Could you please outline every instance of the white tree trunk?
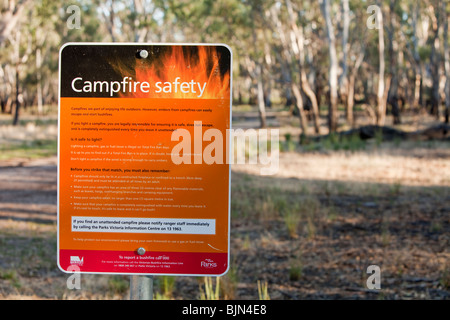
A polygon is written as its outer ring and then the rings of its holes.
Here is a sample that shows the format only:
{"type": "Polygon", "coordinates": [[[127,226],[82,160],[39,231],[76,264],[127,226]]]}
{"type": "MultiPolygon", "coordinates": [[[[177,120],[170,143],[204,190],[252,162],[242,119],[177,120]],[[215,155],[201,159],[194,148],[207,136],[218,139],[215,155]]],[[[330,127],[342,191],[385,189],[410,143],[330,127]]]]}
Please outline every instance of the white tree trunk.
{"type": "Polygon", "coordinates": [[[258,65],[257,68],[256,72],[257,82],[257,93],[258,107],[260,119],[260,124],[261,128],[265,128],[267,124],[266,123],[265,100],[264,102],[264,89],[262,77],[263,77],[262,69],[261,65],[258,65]]]}
{"type": "Polygon", "coordinates": [[[330,9],[330,5],[329,0],[319,0],[322,10],[323,14],[326,24],[326,28],[329,47],[330,66],[329,75],[330,96],[329,115],[329,119],[328,123],[330,132],[335,132],[337,129],[337,122],[338,116],[337,112],[338,94],[338,61],[336,49],[336,42],[334,32],[334,28],[331,19],[330,9]]]}
{"type": "Polygon", "coordinates": [[[348,94],[348,80],[347,76],[348,70],[348,65],[347,60],[349,48],[348,41],[349,33],[350,17],[349,10],[350,12],[349,5],[349,0],[342,0],[343,21],[342,42],[343,56],[341,65],[342,69],[342,72],[339,78],[339,87],[342,98],[344,98],[343,101],[345,101],[345,98],[348,94]]]}
{"type": "Polygon", "coordinates": [[[378,30],[379,44],[378,48],[379,52],[379,77],[378,81],[377,104],[378,102],[377,111],[377,125],[383,126],[385,124],[386,104],[384,92],[385,92],[385,78],[384,80],[385,72],[385,59],[384,52],[385,48],[384,41],[383,16],[381,8],[381,1],[378,2],[380,8],[377,12],[377,23],[379,27],[378,30]]]}
{"type": "Polygon", "coordinates": [[[42,115],[43,113],[43,104],[42,83],[42,70],[41,72],[42,60],[41,49],[37,47],[36,52],[36,66],[37,86],[37,105],[38,115],[42,115]]]}

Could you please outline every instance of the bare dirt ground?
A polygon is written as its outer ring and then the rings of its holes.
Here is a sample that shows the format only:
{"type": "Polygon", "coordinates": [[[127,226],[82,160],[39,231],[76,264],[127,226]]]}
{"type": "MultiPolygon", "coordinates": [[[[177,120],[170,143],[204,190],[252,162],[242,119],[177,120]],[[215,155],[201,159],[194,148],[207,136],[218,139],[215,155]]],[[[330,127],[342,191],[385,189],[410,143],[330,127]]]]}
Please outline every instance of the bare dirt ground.
{"type": "MultiPolygon", "coordinates": [[[[401,149],[351,153],[339,152],[302,153],[294,152],[281,153],[278,175],[266,177],[259,176],[257,166],[243,165],[233,167],[231,206],[232,223],[231,238],[231,270],[220,281],[221,298],[234,299],[258,299],[257,281],[266,284],[271,299],[450,299],[450,174],[450,148],[414,148],[407,151],[401,149]],[[381,270],[381,290],[366,289],[367,269],[368,265],[379,265],[381,270]]],[[[68,290],[66,286],[67,275],[59,271],[56,265],[56,157],[36,160],[2,162],[0,168],[0,299],[128,299],[128,276],[82,275],[81,290],[68,290]]],[[[169,288],[163,277],[156,277],[156,292],[160,292],[160,297],[176,299],[199,299],[203,288],[203,278],[178,277],[169,281],[169,288]]]]}
{"type": "Polygon", "coordinates": [[[312,154],[283,153],[280,157],[280,169],[276,177],[266,178],[256,176],[256,167],[248,166],[235,169],[236,195],[241,191],[251,195],[253,189],[265,206],[261,205],[260,224],[254,225],[251,218],[246,222],[241,222],[234,231],[241,236],[248,232],[250,239],[254,239],[247,251],[236,248],[237,256],[248,262],[253,262],[243,274],[249,274],[260,266],[266,271],[259,276],[271,282],[272,297],[282,299],[420,299],[450,299],[448,276],[450,261],[449,243],[450,239],[450,180],[450,150],[427,150],[419,148],[405,154],[400,150],[383,150],[379,152],[312,154]],[[274,202],[274,212],[289,199],[296,199],[300,204],[294,207],[301,216],[294,236],[287,234],[286,214],[274,220],[271,213],[270,202],[274,202]],[[382,291],[367,290],[366,283],[368,265],[379,265],[382,271],[382,291]],[[292,269],[299,265],[302,270],[299,280],[292,276],[292,269]],[[271,196],[258,193],[262,189],[269,189],[271,196]]]}

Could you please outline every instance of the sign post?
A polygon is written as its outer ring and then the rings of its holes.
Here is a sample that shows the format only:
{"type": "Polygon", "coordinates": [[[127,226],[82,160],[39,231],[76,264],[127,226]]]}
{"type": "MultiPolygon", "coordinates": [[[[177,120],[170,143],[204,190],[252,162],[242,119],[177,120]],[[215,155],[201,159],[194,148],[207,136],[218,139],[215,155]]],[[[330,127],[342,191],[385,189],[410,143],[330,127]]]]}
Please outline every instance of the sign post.
{"type": "Polygon", "coordinates": [[[152,280],[151,275],[218,276],[227,272],[229,265],[230,203],[230,172],[229,149],[231,122],[231,51],[226,45],[188,44],[108,44],[75,43],[62,46],[60,53],[60,78],[58,163],[58,267],[66,273],[71,265],[77,265],[81,273],[132,274],[130,297],[151,298],[151,290],[152,280]]]}
{"type": "Polygon", "coordinates": [[[153,276],[132,275],[130,278],[130,300],[153,300],[153,276]]]}

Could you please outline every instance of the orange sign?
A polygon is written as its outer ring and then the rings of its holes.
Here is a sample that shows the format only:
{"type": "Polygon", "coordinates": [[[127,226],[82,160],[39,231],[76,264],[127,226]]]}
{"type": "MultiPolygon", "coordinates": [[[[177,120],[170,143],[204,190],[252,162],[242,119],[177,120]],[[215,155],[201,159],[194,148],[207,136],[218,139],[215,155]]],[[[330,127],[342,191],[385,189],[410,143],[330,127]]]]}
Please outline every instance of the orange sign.
{"type": "Polygon", "coordinates": [[[58,196],[58,266],[67,273],[74,264],[84,273],[111,273],[193,275],[221,275],[227,271],[229,262],[229,225],[230,167],[226,157],[231,121],[231,50],[223,45],[78,44],[66,44],[60,52],[59,151],[58,196]]]}

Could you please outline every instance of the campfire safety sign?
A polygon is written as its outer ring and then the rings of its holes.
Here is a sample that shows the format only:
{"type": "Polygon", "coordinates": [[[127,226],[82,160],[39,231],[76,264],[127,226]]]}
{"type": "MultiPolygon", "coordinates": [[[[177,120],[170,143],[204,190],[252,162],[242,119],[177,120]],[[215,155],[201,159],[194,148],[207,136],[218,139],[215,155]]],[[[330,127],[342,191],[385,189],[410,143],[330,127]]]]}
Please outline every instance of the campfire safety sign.
{"type": "Polygon", "coordinates": [[[92,273],[197,275],[223,275],[229,268],[230,194],[229,135],[231,123],[231,50],[225,45],[193,44],[119,44],[74,43],[63,46],[60,51],[60,78],[58,163],[58,265],[63,272],[73,271],[75,265],[81,272],[92,273]]]}

